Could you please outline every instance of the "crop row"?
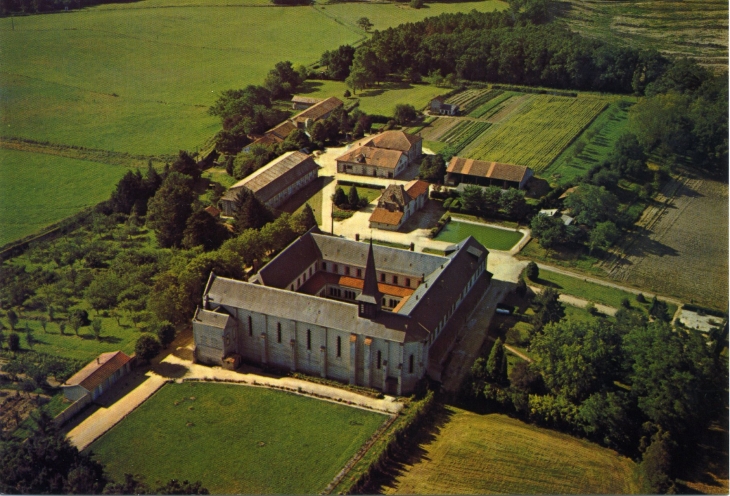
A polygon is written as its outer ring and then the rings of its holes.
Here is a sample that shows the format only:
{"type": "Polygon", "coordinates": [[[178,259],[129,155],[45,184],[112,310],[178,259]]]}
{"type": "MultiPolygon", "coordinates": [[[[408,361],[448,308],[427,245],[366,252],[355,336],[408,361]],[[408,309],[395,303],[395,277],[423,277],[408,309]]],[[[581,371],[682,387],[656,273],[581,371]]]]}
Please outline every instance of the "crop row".
{"type": "Polygon", "coordinates": [[[447,103],[458,105],[462,107],[468,106],[474,99],[479,99],[481,95],[491,92],[487,89],[468,89],[451,97],[447,99],[447,103]]]}
{"type": "Polygon", "coordinates": [[[606,102],[596,99],[578,99],[549,96],[537,96],[526,103],[513,115],[502,123],[494,126],[466,149],[464,155],[474,159],[492,160],[529,166],[539,171],[547,167],[606,107],[606,102]]]}
{"type": "Polygon", "coordinates": [[[493,90],[495,91],[499,91],[499,95],[498,95],[482,104],[470,112],[469,116],[476,118],[488,117],[502,108],[502,104],[514,96],[520,95],[520,93],[510,91],[504,92],[500,90],[493,90]]]}
{"type": "Polygon", "coordinates": [[[452,128],[442,137],[440,141],[448,144],[453,154],[458,154],[467,146],[485,132],[491,125],[490,123],[477,121],[463,121],[452,128]]]}

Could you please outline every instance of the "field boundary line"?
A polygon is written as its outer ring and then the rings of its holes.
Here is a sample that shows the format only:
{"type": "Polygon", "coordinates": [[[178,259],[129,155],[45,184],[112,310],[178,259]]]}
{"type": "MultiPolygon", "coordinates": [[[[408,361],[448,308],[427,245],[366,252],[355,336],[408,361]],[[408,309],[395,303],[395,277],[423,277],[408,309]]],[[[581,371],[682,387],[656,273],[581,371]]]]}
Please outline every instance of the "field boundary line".
{"type": "Polygon", "coordinates": [[[342,469],[328,485],[321,494],[326,495],[331,494],[332,490],[343,480],[352,469],[364,456],[372,447],[375,442],[389,429],[398,417],[400,414],[395,414],[386,419],[376,431],[345,465],[342,469]]]}

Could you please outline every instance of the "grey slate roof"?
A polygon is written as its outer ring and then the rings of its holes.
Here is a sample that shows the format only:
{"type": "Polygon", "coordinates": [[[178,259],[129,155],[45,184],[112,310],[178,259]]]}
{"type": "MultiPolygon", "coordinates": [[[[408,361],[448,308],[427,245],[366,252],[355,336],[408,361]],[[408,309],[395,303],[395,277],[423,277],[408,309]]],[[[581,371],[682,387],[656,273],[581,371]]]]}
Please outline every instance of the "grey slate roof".
{"type": "Polygon", "coordinates": [[[230,317],[228,314],[224,313],[215,312],[204,309],[198,307],[193,320],[209,326],[224,329],[228,324],[230,317]]]}
{"type": "MultiPolygon", "coordinates": [[[[319,249],[311,236],[305,234],[293,242],[281,252],[258,272],[258,277],[264,285],[279,288],[285,288],[296,277],[314,263],[320,259],[321,255],[319,249]]],[[[319,229],[315,226],[308,232],[313,233],[320,233],[319,229]]]]}
{"type": "MultiPolygon", "coordinates": [[[[381,271],[392,272],[419,277],[432,272],[448,259],[443,257],[382,246],[374,245],[375,268],[381,271]]],[[[368,244],[320,234],[313,234],[312,237],[319,249],[323,260],[362,267],[366,267],[368,244]]]]}
{"type": "Polygon", "coordinates": [[[377,319],[373,320],[358,317],[357,306],[343,302],[220,277],[215,277],[208,290],[209,304],[242,308],[280,318],[294,320],[307,324],[316,325],[351,333],[381,338],[397,342],[425,339],[428,334],[424,330],[415,329],[411,332],[405,332],[410,319],[396,314],[381,313],[377,319]]]}

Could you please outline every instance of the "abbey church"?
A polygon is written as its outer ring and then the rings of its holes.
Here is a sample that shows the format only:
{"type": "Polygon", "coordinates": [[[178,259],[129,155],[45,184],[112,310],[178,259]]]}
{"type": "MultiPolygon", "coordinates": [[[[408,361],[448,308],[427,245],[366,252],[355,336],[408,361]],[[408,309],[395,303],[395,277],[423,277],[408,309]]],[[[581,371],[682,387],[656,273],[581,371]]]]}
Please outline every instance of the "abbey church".
{"type": "Polygon", "coordinates": [[[205,289],[202,304],[196,311],[193,321],[196,361],[222,366],[227,358],[239,356],[247,362],[319,376],[377,389],[393,394],[409,394],[425,374],[438,380],[443,361],[469,309],[462,303],[474,304],[489,286],[492,275],[486,271],[488,250],[471,237],[448,249],[443,257],[369,244],[310,231],[296,240],[265,266],[248,282],[219,277],[212,273],[205,289]]]}

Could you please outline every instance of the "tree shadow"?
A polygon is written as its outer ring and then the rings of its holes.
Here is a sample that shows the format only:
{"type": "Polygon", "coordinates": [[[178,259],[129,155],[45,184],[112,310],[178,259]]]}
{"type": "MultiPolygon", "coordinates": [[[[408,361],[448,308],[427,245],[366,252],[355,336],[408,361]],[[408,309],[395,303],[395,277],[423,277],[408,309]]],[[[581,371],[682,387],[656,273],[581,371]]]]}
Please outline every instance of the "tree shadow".
{"type": "Polygon", "coordinates": [[[638,228],[634,238],[635,240],[626,251],[626,255],[640,257],[648,255],[661,256],[679,256],[679,252],[675,249],[651,238],[652,232],[644,228],[638,228]]]}
{"type": "Polygon", "coordinates": [[[164,362],[161,362],[152,366],[152,370],[159,375],[163,377],[174,379],[183,377],[187,373],[189,369],[183,365],[164,362]]]}
{"type": "Polygon", "coordinates": [[[437,402],[425,423],[413,438],[406,445],[396,449],[388,461],[378,472],[374,474],[365,490],[369,494],[383,494],[384,488],[395,488],[398,478],[408,471],[408,467],[423,461],[431,461],[424,447],[434,442],[454,414],[451,410],[441,403],[437,402]]]}
{"type": "Polygon", "coordinates": [[[297,90],[297,94],[307,94],[317,92],[325,83],[315,80],[306,80],[297,90]]]}
{"type": "Polygon", "coordinates": [[[538,277],[536,281],[535,282],[545,287],[547,287],[555,289],[563,289],[561,285],[558,284],[551,281],[546,280],[539,277],[538,277]]]}

